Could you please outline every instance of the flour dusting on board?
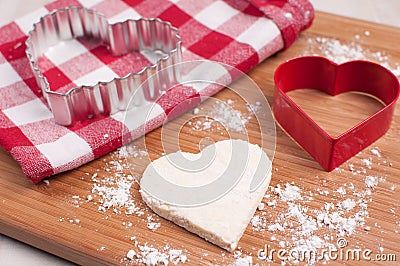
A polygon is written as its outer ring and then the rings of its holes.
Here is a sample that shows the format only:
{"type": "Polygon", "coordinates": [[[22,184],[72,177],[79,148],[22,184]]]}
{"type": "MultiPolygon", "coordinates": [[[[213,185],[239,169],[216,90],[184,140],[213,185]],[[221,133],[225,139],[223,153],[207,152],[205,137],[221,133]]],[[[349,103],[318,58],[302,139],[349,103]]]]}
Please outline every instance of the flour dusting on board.
{"type": "MultiPolygon", "coordinates": [[[[248,229],[263,239],[258,246],[245,249],[240,247],[232,254],[221,250],[220,260],[213,258],[216,265],[262,265],[273,261],[292,264],[305,264],[329,263],[329,257],[289,258],[282,261],[269,258],[259,258],[257,251],[264,244],[269,244],[276,249],[293,250],[299,252],[318,252],[327,248],[337,248],[337,238],[343,238],[349,241],[348,246],[359,247],[358,234],[375,234],[381,230],[381,225],[369,216],[369,207],[373,204],[374,192],[383,189],[388,193],[396,193],[396,186],[387,182],[384,174],[377,173],[373,166],[380,165],[392,167],[392,163],[387,161],[377,146],[365,150],[343,165],[325,176],[308,176],[309,183],[294,176],[289,177],[291,181],[276,180],[285,171],[284,167],[275,168],[275,185],[269,188],[251,221],[248,229]],[[347,177],[345,182],[333,182],[335,175],[347,177]]],[[[150,234],[164,230],[162,220],[148,209],[139,198],[133,197],[131,191],[138,189],[136,178],[129,174],[129,168],[124,159],[129,156],[139,160],[148,155],[144,149],[129,146],[112,153],[110,161],[105,161],[105,167],[95,173],[89,173],[83,178],[91,180],[91,189],[84,195],[74,195],[67,201],[77,207],[87,204],[95,206],[98,212],[104,215],[104,220],[117,217],[121,220],[121,227],[132,234],[136,225],[146,228],[150,234]]],[[[225,129],[240,133],[245,131],[247,124],[259,110],[260,104],[254,103],[241,110],[235,108],[235,100],[230,99],[216,103],[209,111],[201,106],[193,109],[192,113],[199,116],[187,123],[193,134],[197,131],[209,131],[216,133],[225,129]]],[[[389,64],[390,56],[382,52],[365,49],[357,42],[362,38],[368,38],[371,34],[362,34],[362,36],[356,35],[353,42],[344,43],[337,39],[324,37],[308,38],[308,48],[301,55],[322,55],[338,63],[358,59],[365,59],[376,61],[389,69],[400,78],[400,64],[389,64]]],[[[138,235],[129,236],[130,246],[119,263],[127,265],[175,265],[190,262],[190,252],[182,247],[174,247],[166,241],[161,243],[143,241],[138,235]]],[[[59,218],[59,222],[69,223],[73,226],[84,226],[84,218],[71,215],[59,218]]],[[[376,238],[376,252],[383,252],[387,244],[380,238],[376,238]]],[[[205,264],[209,263],[209,254],[204,252],[200,255],[205,264]]],[[[107,251],[107,243],[99,243],[98,252],[107,251]]],[[[400,222],[396,222],[393,233],[398,234],[400,229],[400,222]]],[[[396,207],[389,210],[395,215],[396,207]]]]}
{"type": "MultiPolygon", "coordinates": [[[[353,174],[355,178],[344,183],[335,183],[327,186],[327,180],[318,176],[306,178],[321,185],[300,187],[301,179],[282,185],[278,183],[275,187],[270,187],[270,191],[264,196],[267,208],[257,211],[251,222],[252,229],[256,232],[262,232],[266,235],[271,235],[269,243],[277,244],[279,248],[292,251],[298,254],[312,254],[318,254],[324,249],[337,249],[337,239],[344,238],[347,242],[359,230],[367,232],[373,229],[368,224],[369,215],[368,207],[373,201],[373,190],[378,189],[380,183],[387,182],[384,175],[377,176],[369,174],[374,170],[374,165],[384,165],[391,168],[390,163],[383,159],[377,147],[369,150],[373,157],[360,158],[365,155],[368,151],[360,152],[352,161],[359,166],[356,171],[353,163],[351,169],[345,165],[334,170],[332,174],[327,174],[328,178],[336,174],[343,175],[353,174]],[[371,163],[363,163],[366,159],[371,163]],[[325,199],[321,205],[321,198],[325,199]]],[[[329,261],[329,257],[317,257],[302,258],[289,257],[282,263],[305,263],[311,266],[321,261],[325,263],[329,261]]],[[[382,243],[379,243],[378,252],[381,252],[382,243]]],[[[375,223],[374,227],[379,229],[379,224],[375,223]]],[[[268,258],[262,258],[263,261],[269,261],[268,258]]]]}
{"type": "Polygon", "coordinates": [[[140,245],[135,239],[135,236],[130,239],[133,240],[136,251],[133,249],[129,250],[126,255],[122,262],[125,262],[129,264],[135,265],[140,264],[144,264],[148,266],[161,265],[168,265],[171,263],[174,265],[185,263],[187,261],[187,257],[182,250],[176,249],[172,249],[169,245],[165,245],[165,246],[159,249],[149,246],[146,242],[144,245],[140,245]]]}
{"type": "MultiPolygon", "coordinates": [[[[390,55],[388,55],[384,52],[380,51],[372,51],[368,49],[364,48],[358,43],[360,39],[360,35],[354,35],[354,41],[344,43],[339,40],[334,38],[323,37],[307,38],[308,47],[309,48],[303,51],[302,55],[320,55],[325,57],[339,64],[352,60],[368,60],[376,62],[387,68],[393,72],[400,79],[400,63],[391,64],[389,63],[390,59],[390,55]]],[[[369,35],[365,35],[366,39],[369,35]]]]}
{"type": "Polygon", "coordinates": [[[197,107],[192,110],[193,114],[200,116],[187,123],[193,131],[208,131],[217,132],[223,129],[230,131],[244,133],[246,129],[246,126],[248,123],[261,108],[261,103],[257,102],[253,104],[246,104],[246,110],[241,111],[241,110],[235,108],[235,101],[231,99],[227,99],[229,100],[215,102],[210,110],[206,110],[202,107],[197,107]],[[203,113],[207,113],[204,117],[200,117],[203,113]]]}
{"type": "MultiPolygon", "coordinates": [[[[85,195],[74,195],[67,201],[76,207],[80,207],[88,204],[96,206],[98,212],[104,215],[104,220],[108,220],[113,217],[121,220],[121,228],[130,232],[138,225],[132,222],[130,217],[136,216],[142,223],[149,231],[157,231],[161,226],[160,218],[149,210],[141,201],[141,199],[134,198],[132,191],[138,188],[136,178],[129,173],[129,167],[125,159],[129,156],[138,160],[144,160],[148,155],[146,151],[135,146],[127,146],[119,149],[111,154],[110,160],[105,161],[104,169],[96,171],[94,174],[87,173],[83,179],[89,179],[91,183],[91,190],[85,195]]],[[[175,265],[185,263],[187,260],[186,250],[173,248],[169,245],[165,245],[158,249],[147,242],[143,243],[138,242],[136,235],[129,238],[133,243],[132,248],[127,251],[125,257],[121,259],[120,264],[133,265],[141,264],[150,265],[166,265],[171,264],[175,265]]],[[[59,217],[59,222],[67,222],[73,225],[81,226],[81,221],[77,216],[71,217],[59,217]]],[[[107,249],[107,243],[101,243],[97,251],[101,252],[107,249]]],[[[95,233],[100,229],[95,228],[95,233]]]]}
{"type": "MultiPolygon", "coordinates": [[[[98,212],[105,215],[103,220],[120,219],[122,228],[128,231],[135,229],[138,218],[145,229],[146,227],[150,232],[159,230],[162,226],[161,219],[147,208],[140,198],[134,198],[132,191],[139,189],[136,177],[130,174],[130,168],[126,159],[131,158],[138,161],[147,159],[148,155],[145,149],[130,145],[119,149],[110,154],[110,159],[104,160],[104,169],[99,169],[94,173],[88,173],[81,179],[90,180],[91,188],[86,195],[73,195],[68,201],[77,208],[84,205],[95,206],[98,212]]],[[[222,132],[225,130],[242,133],[246,130],[246,125],[261,108],[261,103],[248,104],[240,110],[236,108],[234,99],[214,103],[211,109],[203,109],[202,105],[193,110],[193,114],[199,114],[198,118],[192,119],[188,124],[191,130],[202,131],[222,132]]],[[[139,264],[154,265],[182,264],[188,261],[186,250],[173,248],[167,243],[160,247],[160,243],[141,243],[138,236],[129,237],[133,242],[132,248],[126,250],[125,257],[120,262],[127,265],[135,265],[139,264]]],[[[233,265],[252,265],[252,256],[245,254],[241,256],[235,253],[233,265]]],[[[59,221],[81,226],[78,217],[60,217],[59,221]]],[[[107,243],[100,243],[98,250],[100,252],[107,250],[107,243]]],[[[260,204],[259,209],[265,208],[260,204]]]]}
{"type": "MultiPolygon", "coordinates": [[[[375,165],[393,166],[381,153],[377,146],[360,153],[349,162],[338,168],[326,176],[345,175],[354,177],[343,183],[335,183],[327,186],[327,180],[318,176],[312,176],[306,177],[314,182],[320,182],[319,186],[313,187],[307,186],[295,177],[291,183],[278,183],[269,189],[250,222],[249,229],[263,235],[266,243],[270,243],[273,247],[300,252],[316,252],[328,248],[336,248],[336,238],[341,237],[349,239],[359,231],[368,232],[381,229],[379,223],[372,224],[368,222],[369,216],[368,207],[373,201],[373,193],[383,183],[388,186],[388,190],[394,192],[397,188],[387,183],[384,175],[377,175],[374,169],[375,165]],[[321,205],[321,198],[325,199],[321,205]]],[[[92,188],[86,195],[74,195],[69,199],[70,203],[77,207],[87,204],[95,205],[98,212],[104,215],[105,220],[115,217],[121,217],[121,227],[132,233],[137,224],[133,224],[129,217],[139,218],[143,227],[148,229],[150,233],[162,229],[162,221],[145,206],[139,198],[134,198],[131,191],[137,189],[136,178],[130,174],[126,174],[129,168],[125,160],[129,156],[139,160],[147,156],[147,151],[133,146],[122,148],[112,153],[110,159],[105,162],[104,169],[93,174],[87,173],[85,178],[91,181],[92,188]]],[[[143,264],[148,265],[173,265],[182,264],[189,261],[188,256],[191,252],[182,248],[172,247],[168,242],[160,243],[140,242],[138,236],[134,235],[129,238],[132,242],[131,247],[127,249],[124,257],[120,259],[120,264],[131,265],[143,264]]],[[[240,248],[232,254],[225,252],[221,252],[221,260],[214,263],[226,265],[255,265],[273,261],[268,258],[259,259],[256,250],[262,246],[245,250],[240,248]]],[[[329,262],[329,258],[309,258],[305,261],[298,258],[289,258],[281,263],[305,263],[311,265],[318,263],[321,259],[323,263],[329,262]]],[[[80,217],[72,216],[70,217],[59,217],[59,222],[67,222],[74,226],[83,226],[80,217]]],[[[384,249],[383,239],[377,239],[377,251],[381,253],[384,249]]],[[[107,243],[99,243],[98,253],[107,250],[107,243]]],[[[205,260],[209,254],[203,253],[200,258],[205,260]]],[[[275,174],[280,174],[283,170],[275,169],[275,174]]],[[[398,229],[394,229],[394,233],[399,233],[398,229]]],[[[400,221],[395,227],[400,228],[400,221]]]]}

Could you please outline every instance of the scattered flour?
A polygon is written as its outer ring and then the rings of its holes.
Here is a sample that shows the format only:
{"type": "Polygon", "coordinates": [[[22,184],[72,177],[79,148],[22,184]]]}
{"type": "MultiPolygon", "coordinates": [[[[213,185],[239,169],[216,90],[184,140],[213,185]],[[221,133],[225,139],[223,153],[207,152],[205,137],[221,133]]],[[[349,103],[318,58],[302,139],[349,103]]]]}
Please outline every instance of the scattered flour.
{"type": "Polygon", "coordinates": [[[292,201],[302,199],[300,191],[301,192],[299,187],[286,183],[285,185],[285,189],[282,190],[280,185],[278,184],[273,190],[274,193],[278,195],[279,195],[280,199],[284,201],[292,201]]]}
{"type": "Polygon", "coordinates": [[[163,265],[169,265],[169,263],[176,265],[180,263],[184,263],[187,261],[187,257],[182,250],[176,249],[172,249],[169,245],[165,245],[163,248],[159,249],[152,247],[147,244],[141,245],[135,240],[135,247],[137,250],[132,249],[127,252],[125,260],[126,261],[128,260],[132,265],[141,264],[145,264],[146,266],[163,265]]]}
{"type": "MultiPolygon", "coordinates": [[[[237,132],[244,132],[246,128],[246,124],[253,118],[255,113],[259,112],[261,108],[261,103],[257,102],[254,104],[247,104],[247,111],[243,112],[239,110],[234,108],[234,101],[230,99],[225,101],[215,102],[211,110],[207,111],[207,115],[203,117],[197,117],[192,121],[187,122],[191,126],[192,130],[202,131],[207,130],[220,130],[223,128],[237,132]]],[[[193,109],[193,114],[198,115],[206,111],[201,107],[197,107],[193,109]]]]}
{"type": "MultiPolygon", "coordinates": [[[[124,147],[111,154],[112,159],[105,164],[104,173],[96,172],[92,175],[88,173],[86,175],[92,183],[92,187],[89,194],[83,196],[77,195],[71,196],[70,203],[77,207],[83,204],[92,204],[96,206],[99,213],[104,213],[106,221],[110,215],[120,215],[125,219],[133,215],[141,217],[146,226],[149,230],[156,231],[161,225],[159,217],[148,210],[146,206],[142,204],[137,204],[131,192],[137,180],[129,173],[129,168],[124,159],[129,156],[140,159],[148,155],[146,151],[133,146],[128,147],[124,147]]],[[[171,264],[175,265],[187,262],[187,256],[182,250],[176,249],[172,249],[168,244],[159,250],[147,244],[142,245],[136,240],[133,248],[127,251],[126,256],[121,262],[125,262],[129,265],[145,264],[146,265],[166,265],[171,264]]],[[[81,221],[76,217],[60,217],[58,222],[68,222],[75,225],[80,225],[81,221]]],[[[128,220],[122,220],[122,225],[126,228],[133,228],[133,223],[128,220]]],[[[97,250],[102,251],[106,249],[105,244],[97,250]]],[[[133,236],[132,239],[137,239],[133,236]]]]}
{"type": "MultiPolygon", "coordinates": [[[[361,181],[357,183],[358,187],[352,182],[343,183],[336,187],[322,188],[318,186],[313,189],[303,189],[293,183],[285,183],[284,188],[279,183],[274,187],[270,187],[270,191],[263,197],[267,200],[265,206],[273,208],[279,207],[279,214],[271,216],[272,211],[257,212],[251,221],[251,225],[254,231],[268,231],[273,234],[270,241],[276,241],[279,247],[300,252],[304,251],[317,253],[324,248],[337,248],[336,238],[341,237],[349,238],[360,228],[365,231],[370,231],[372,227],[364,225],[369,217],[368,206],[372,201],[372,189],[376,188],[380,182],[385,182],[385,178],[372,175],[368,175],[368,171],[374,167],[373,160],[379,165],[382,161],[381,156],[377,147],[369,151],[377,159],[367,158],[359,158],[360,171],[356,171],[354,164],[349,164],[349,168],[344,167],[335,171],[342,173],[346,171],[359,176],[354,178],[361,181]],[[321,206],[313,201],[314,195],[322,195],[327,201],[321,206]]],[[[293,263],[305,263],[311,265],[318,263],[317,257],[310,257],[305,261],[294,257],[289,259],[293,263]]],[[[319,258],[326,264],[329,258],[319,258]]],[[[326,180],[319,180],[325,185],[326,180]]]]}
{"type": "Polygon", "coordinates": [[[365,184],[368,188],[372,188],[372,189],[376,188],[376,187],[378,184],[378,177],[374,176],[366,176],[365,180],[365,184]]]}
{"type": "Polygon", "coordinates": [[[253,263],[252,256],[247,256],[249,255],[242,257],[240,257],[236,258],[234,263],[232,264],[235,266],[249,266],[253,265],[253,263]]]}
{"type": "Polygon", "coordinates": [[[349,198],[345,200],[340,203],[340,207],[346,210],[347,211],[351,210],[356,206],[356,202],[352,199],[349,198]]]}
{"type": "Polygon", "coordinates": [[[371,154],[372,154],[378,157],[379,158],[381,158],[381,155],[378,149],[376,148],[370,150],[371,154]]]}
{"type": "MultiPolygon", "coordinates": [[[[377,158],[361,158],[357,164],[362,166],[357,170],[353,164],[349,164],[347,168],[342,168],[337,171],[348,171],[364,181],[364,187],[357,187],[351,182],[341,184],[335,188],[322,188],[318,187],[313,190],[301,188],[293,182],[282,185],[278,184],[274,187],[270,187],[270,191],[263,198],[267,200],[258,206],[258,210],[251,220],[250,225],[254,231],[260,232],[269,231],[271,241],[276,241],[279,247],[299,251],[317,252],[323,248],[335,247],[337,237],[350,237],[360,228],[367,233],[372,228],[364,224],[368,218],[368,205],[372,200],[371,196],[372,190],[376,189],[379,183],[385,181],[384,177],[368,174],[369,169],[373,167],[375,160],[378,164],[382,159],[378,148],[370,149],[370,155],[377,158]],[[312,202],[315,194],[327,196],[327,200],[322,206],[318,206],[312,202]],[[276,218],[271,219],[269,208],[279,211],[276,218]],[[329,198],[334,197],[339,199],[335,205],[329,198]]],[[[121,160],[130,155],[135,157],[148,156],[145,151],[124,148],[116,152],[113,159],[106,164],[104,175],[97,172],[89,177],[92,184],[92,189],[88,195],[73,195],[70,202],[76,206],[83,204],[91,204],[96,205],[100,213],[116,215],[143,217],[143,221],[148,229],[154,231],[158,229],[161,225],[158,217],[136,203],[130,192],[136,181],[134,177],[123,172],[129,167],[121,160]]],[[[174,249],[167,245],[157,248],[147,243],[141,244],[135,240],[133,247],[127,251],[121,262],[130,265],[144,264],[149,265],[175,265],[187,262],[187,252],[179,249],[174,249]]],[[[259,260],[250,252],[235,252],[233,266],[260,264],[259,260]]],[[[58,221],[80,226],[81,220],[77,217],[60,217],[58,221]]],[[[318,262],[314,256],[307,259],[307,264],[314,264],[318,262]]],[[[122,225],[129,229],[133,226],[132,222],[124,221],[122,225]]],[[[302,263],[301,259],[293,257],[290,262],[297,263],[302,263]]],[[[107,248],[104,244],[97,250],[101,251],[107,248]]],[[[323,258],[325,263],[330,258],[323,258]]]]}
{"type": "Polygon", "coordinates": [[[342,187],[340,187],[335,191],[338,193],[342,195],[342,196],[346,195],[346,189],[342,187]]]}
{"type": "Polygon", "coordinates": [[[128,259],[133,260],[136,256],[136,252],[132,249],[130,250],[129,250],[126,256],[128,259]]]}
{"type": "Polygon", "coordinates": [[[153,215],[149,214],[147,217],[147,227],[151,230],[155,230],[161,226],[162,225],[158,222],[159,220],[157,215],[153,215]]]}
{"type": "Polygon", "coordinates": [[[232,266],[249,266],[253,265],[253,260],[252,256],[244,254],[243,253],[240,249],[234,252],[234,255],[235,261],[229,265],[232,266]]]}
{"type": "Polygon", "coordinates": [[[321,55],[339,64],[347,61],[354,60],[367,60],[374,61],[378,63],[392,71],[400,79],[400,66],[399,62],[394,65],[389,64],[390,57],[383,52],[379,51],[374,52],[362,47],[358,42],[360,38],[358,34],[355,37],[355,41],[348,43],[342,43],[339,39],[323,37],[310,38],[307,40],[308,44],[308,49],[304,51],[302,55],[321,55]]]}

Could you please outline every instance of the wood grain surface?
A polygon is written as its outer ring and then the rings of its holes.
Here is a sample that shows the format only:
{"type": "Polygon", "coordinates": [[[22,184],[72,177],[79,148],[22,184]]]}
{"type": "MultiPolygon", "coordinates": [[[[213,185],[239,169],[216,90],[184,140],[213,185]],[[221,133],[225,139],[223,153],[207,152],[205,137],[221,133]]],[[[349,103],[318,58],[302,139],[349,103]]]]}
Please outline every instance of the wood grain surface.
{"type": "MultiPolygon", "coordinates": [[[[139,211],[143,210],[143,215],[119,213],[113,210],[99,211],[100,195],[88,201],[87,196],[96,194],[92,191],[95,185],[92,177],[95,173],[98,180],[116,178],[115,161],[121,160],[117,153],[112,153],[79,168],[48,179],[49,183],[31,184],[24,176],[17,163],[6,152],[0,150],[0,229],[1,233],[79,264],[92,265],[136,264],[125,257],[130,248],[138,251],[138,245],[150,245],[160,250],[166,246],[183,251],[188,257],[187,265],[225,265],[236,262],[238,257],[251,256],[254,264],[280,264],[278,257],[271,262],[257,260],[257,251],[267,245],[278,250],[281,244],[289,245],[297,234],[293,230],[275,231],[268,230],[268,226],[274,224],[281,214],[287,212],[287,205],[269,191],[270,198],[265,198],[265,202],[277,198],[277,204],[271,207],[265,206],[264,213],[257,211],[255,215],[264,216],[266,223],[263,228],[249,225],[239,244],[242,255],[228,253],[175,225],[158,217],[146,208],[140,197],[137,183],[131,188],[132,198],[139,211]],[[150,220],[161,224],[157,230],[151,230],[146,226],[150,220]]],[[[398,103],[391,128],[383,137],[334,171],[327,173],[303,150],[277,126],[277,142],[271,187],[293,182],[308,199],[301,202],[301,206],[311,209],[323,208],[324,204],[331,201],[335,206],[348,197],[358,202],[356,208],[360,209],[358,199],[362,197],[362,202],[368,206],[364,226],[358,226],[350,236],[344,235],[348,248],[370,249],[374,253],[395,254],[400,262],[400,222],[399,210],[400,194],[400,107],[398,103]],[[380,177],[377,187],[361,196],[353,191],[367,191],[365,180],[367,175],[380,177]],[[334,192],[342,186],[349,192],[344,196],[334,192]],[[371,154],[371,149],[377,147],[382,157],[371,154]],[[372,162],[370,169],[362,162],[366,157],[372,162]],[[358,174],[354,169],[364,169],[358,174]]],[[[335,38],[344,43],[351,43],[356,35],[360,35],[358,42],[362,47],[371,51],[382,51],[389,55],[389,63],[400,62],[399,38],[400,29],[317,12],[315,22],[290,49],[268,59],[248,74],[262,90],[271,105],[274,91],[273,76],[274,69],[284,60],[303,54],[311,49],[308,39],[319,37],[335,38]],[[370,32],[369,36],[364,36],[365,31],[370,32]]],[[[345,94],[333,98],[311,90],[294,91],[290,96],[324,128],[333,136],[339,134],[381,108],[380,103],[370,97],[354,94],[345,94]]],[[[178,136],[180,148],[186,151],[198,152],[199,142],[209,137],[218,140],[229,137],[227,131],[196,131],[187,124],[187,116],[183,115],[169,123],[184,124],[178,136]]],[[[145,145],[152,160],[162,155],[164,145],[173,145],[176,139],[166,137],[161,143],[162,129],[157,129],[138,141],[135,145],[145,145]]],[[[133,176],[138,178],[149,161],[132,159],[127,165],[134,165],[133,176]]],[[[233,99],[238,108],[243,108],[237,95],[228,90],[223,90],[215,97],[222,100],[233,99]]],[[[261,139],[256,121],[251,120],[247,128],[252,142],[256,143],[261,139]]],[[[321,238],[327,237],[334,244],[338,236],[335,229],[317,229],[321,238]]],[[[368,261],[353,261],[345,261],[348,265],[372,264],[388,265],[388,262],[368,261]]],[[[342,264],[344,260],[332,259],[327,264],[342,264]]],[[[129,169],[123,169],[125,176],[130,174],[129,169]]],[[[206,101],[202,108],[209,108],[206,101]]]]}

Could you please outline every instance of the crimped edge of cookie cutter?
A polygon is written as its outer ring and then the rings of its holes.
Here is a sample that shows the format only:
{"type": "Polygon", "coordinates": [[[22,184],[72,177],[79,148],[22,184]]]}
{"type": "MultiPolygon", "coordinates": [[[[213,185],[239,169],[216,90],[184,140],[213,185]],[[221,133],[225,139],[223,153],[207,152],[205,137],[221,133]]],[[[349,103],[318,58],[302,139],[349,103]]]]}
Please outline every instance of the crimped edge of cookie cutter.
{"type": "Polygon", "coordinates": [[[129,106],[139,106],[147,102],[155,101],[171,84],[175,84],[179,77],[179,69],[173,67],[182,61],[181,46],[182,41],[177,29],[169,23],[157,18],[151,18],[129,19],[118,23],[110,24],[104,15],[100,14],[96,10],[78,6],[72,6],[67,8],[57,9],[42,17],[39,22],[35,23],[26,40],[26,54],[37,83],[50,107],[56,123],[65,126],[69,126],[79,121],[110,115],[127,109],[131,97],[135,93],[134,104],[129,106]],[[112,55],[117,56],[126,54],[135,51],[151,51],[161,54],[159,59],[153,64],[145,67],[137,72],[132,72],[123,77],[117,77],[110,81],[104,82],[99,82],[93,86],[82,85],[71,89],[64,93],[51,90],[51,86],[38,65],[38,59],[51,47],[60,42],[83,37],[93,39],[108,47],[112,55]],[[168,73],[160,76],[157,74],[164,68],[168,68],[168,73]],[[150,82],[143,82],[150,78],[150,82]]]}

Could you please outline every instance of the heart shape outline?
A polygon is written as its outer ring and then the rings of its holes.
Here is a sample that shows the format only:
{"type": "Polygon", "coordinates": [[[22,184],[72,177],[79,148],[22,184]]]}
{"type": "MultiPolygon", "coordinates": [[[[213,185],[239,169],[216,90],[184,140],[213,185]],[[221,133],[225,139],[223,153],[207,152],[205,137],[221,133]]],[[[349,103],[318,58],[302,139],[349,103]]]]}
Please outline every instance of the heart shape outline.
{"type": "Polygon", "coordinates": [[[153,101],[162,93],[155,88],[162,88],[161,83],[175,83],[178,78],[179,70],[175,69],[167,76],[159,77],[157,73],[162,69],[169,66],[173,66],[182,61],[181,46],[182,41],[177,29],[169,23],[157,18],[128,19],[122,22],[110,23],[104,15],[93,9],[89,9],[81,6],[71,6],[66,8],[56,9],[41,18],[39,22],[35,23],[26,40],[26,54],[38,86],[41,90],[53,113],[55,121],[60,125],[69,126],[76,122],[95,117],[112,114],[125,109],[132,95],[138,88],[143,90],[143,96],[140,102],[153,101]],[[80,86],[70,89],[67,93],[62,93],[52,90],[49,82],[38,65],[38,59],[52,46],[65,40],[76,39],[81,37],[97,40],[108,48],[113,56],[118,56],[134,51],[162,51],[162,55],[155,63],[145,67],[139,71],[129,73],[123,77],[118,77],[106,82],[99,82],[93,86],[80,86]],[[150,77],[153,87],[142,88],[141,84],[150,77]]]}
{"type": "Polygon", "coordinates": [[[395,105],[400,93],[400,83],[396,76],[389,70],[379,64],[363,60],[350,61],[338,64],[326,58],[318,56],[301,56],[286,61],[278,66],[274,74],[275,90],[274,95],[273,112],[275,119],[284,131],[315,159],[326,171],[330,172],[384,135],[390,127],[395,105]],[[336,137],[332,137],[324,130],[285,93],[293,90],[304,89],[316,89],[327,93],[332,96],[351,91],[364,93],[377,98],[385,104],[382,109],[336,137]]]}
{"type": "Polygon", "coordinates": [[[256,144],[252,144],[244,140],[238,139],[228,139],[213,143],[198,153],[185,152],[179,151],[165,155],[153,161],[146,168],[142,175],[140,182],[140,193],[147,206],[160,216],[176,224],[218,246],[230,252],[234,251],[270,184],[272,173],[272,162],[263,149],[256,144]],[[216,191],[219,196],[207,202],[203,201],[202,192],[211,195],[216,191]],[[192,165],[197,160],[212,162],[205,167],[200,169],[192,165]],[[155,175],[160,175],[177,188],[166,186],[159,182],[155,175]],[[236,180],[229,180],[229,170],[237,171],[240,177],[236,180]],[[175,161],[176,158],[182,156],[187,158],[181,162],[175,161]],[[185,197],[188,204],[182,204],[181,196],[185,197]],[[254,179],[260,183],[252,188],[254,179]],[[246,158],[244,164],[235,162],[246,158]],[[241,158],[235,158],[239,153],[243,153],[241,158]],[[185,183],[193,179],[195,183],[185,183]],[[200,184],[195,184],[200,177],[200,184]],[[169,201],[177,198],[178,202],[169,201]],[[156,191],[166,190],[160,194],[156,191]],[[227,173],[227,180],[223,177],[227,173]],[[200,171],[190,170],[196,168],[200,171]],[[186,192],[191,193],[185,196],[186,192]]]}

